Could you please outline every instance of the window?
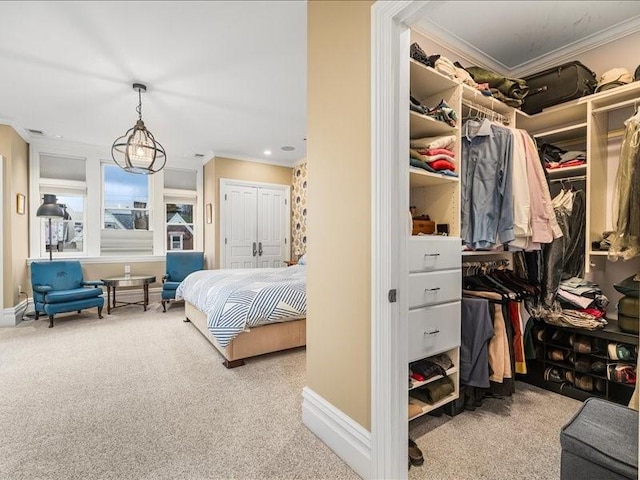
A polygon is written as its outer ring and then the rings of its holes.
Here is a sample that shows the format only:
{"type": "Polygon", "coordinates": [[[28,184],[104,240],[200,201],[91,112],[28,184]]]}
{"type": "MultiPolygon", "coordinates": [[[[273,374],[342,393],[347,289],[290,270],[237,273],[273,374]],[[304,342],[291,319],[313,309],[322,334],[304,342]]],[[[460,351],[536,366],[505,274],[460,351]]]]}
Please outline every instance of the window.
{"type": "Polygon", "coordinates": [[[197,204],[197,172],[193,170],[185,170],[166,168],[164,182],[164,193],[166,230],[165,234],[166,250],[195,250],[195,215],[197,204]]]}
{"type": "Polygon", "coordinates": [[[104,185],[103,190],[104,206],[103,229],[132,230],[150,230],[149,215],[149,176],[128,173],[117,166],[104,164],[104,185]]]}
{"type": "Polygon", "coordinates": [[[44,250],[41,255],[46,256],[51,248],[55,252],[69,252],[78,253],[84,252],[84,227],[85,223],[84,218],[84,196],[80,195],[57,195],[57,204],[62,207],[64,213],[64,217],[60,219],[52,219],[51,224],[51,246],[49,243],[49,223],[47,219],[42,219],[44,234],[44,250]]]}
{"type": "Polygon", "coordinates": [[[58,204],[64,212],[64,218],[51,218],[51,243],[49,237],[49,219],[38,218],[39,234],[38,250],[41,257],[47,257],[51,249],[56,256],[76,256],[80,254],[86,254],[85,229],[86,221],[86,159],[46,154],[40,154],[39,159],[39,198],[40,202],[44,194],[56,194],[58,204]]]}
{"type": "Polygon", "coordinates": [[[153,255],[153,233],[151,225],[151,213],[150,176],[134,174],[125,171],[116,165],[104,163],[103,168],[103,220],[100,250],[102,255],[153,255]]]}
{"type": "Polygon", "coordinates": [[[166,221],[167,243],[167,250],[194,250],[194,224],[193,215],[194,205],[186,203],[166,203],[166,221]]]}

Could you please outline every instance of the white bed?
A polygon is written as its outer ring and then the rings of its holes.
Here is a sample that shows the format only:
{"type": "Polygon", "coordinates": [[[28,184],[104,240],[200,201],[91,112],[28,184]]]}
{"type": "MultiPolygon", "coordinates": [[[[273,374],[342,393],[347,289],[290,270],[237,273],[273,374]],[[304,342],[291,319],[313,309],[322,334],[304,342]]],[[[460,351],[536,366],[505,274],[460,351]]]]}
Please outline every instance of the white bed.
{"type": "Polygon", "coordinates": [[[262,354],[306,345],[306,265],[298,265],[286,268],[262,269],[206,270],[192,273],[181,283],[176,292],[176,299],[184,299],[186,316],[223,355],[227,369],[243,365],[245,358],[262,354]]]}

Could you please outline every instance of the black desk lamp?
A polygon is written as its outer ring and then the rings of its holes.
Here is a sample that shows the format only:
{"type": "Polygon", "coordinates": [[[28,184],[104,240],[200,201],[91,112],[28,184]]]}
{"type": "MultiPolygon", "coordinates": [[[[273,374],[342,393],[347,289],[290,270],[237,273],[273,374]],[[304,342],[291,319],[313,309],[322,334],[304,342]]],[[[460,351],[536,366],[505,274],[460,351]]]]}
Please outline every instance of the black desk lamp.
{"type": "Polygon", "coordinates": [[[37,209],[36,216],[39,217],[48,218],[49,234],[49,251],[50,261],[52,261],[52,225],[51,218],[60,218],[64,217],[64,211],[57,203],[56,195],[50,194],[45,194],[43,197],[43,204],[37,209]]]}

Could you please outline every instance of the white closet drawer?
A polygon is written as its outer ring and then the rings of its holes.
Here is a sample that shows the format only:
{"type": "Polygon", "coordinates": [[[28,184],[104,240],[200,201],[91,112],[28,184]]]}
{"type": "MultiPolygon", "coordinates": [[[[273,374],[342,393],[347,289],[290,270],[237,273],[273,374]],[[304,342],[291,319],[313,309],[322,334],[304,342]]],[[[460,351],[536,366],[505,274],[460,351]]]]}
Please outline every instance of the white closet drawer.
{"type": "Polygon", "coordinates": [[[441,270],[449,270],[461,268],[461,247],[460,238],[456,237],[439,237],[435,236],[431,237],[426,236],[424,237],[411,237],[409,244],[409,250],[408,259],[410,272],[430,271],[441,270]]]}
{"type": "Polygon", "coordinates": [[[460,302],[434,306],[410,311],[408,322],[409,340],[409,363],[450,349],[460,345],[460,302]]]}
{"type": "Polygon", "coordinates": [[[461,271],[458,270],[437,272],[417,273],[409,274],[408,296],[409,308],[414,308],[460,300],[461,296],[461,271]]]}

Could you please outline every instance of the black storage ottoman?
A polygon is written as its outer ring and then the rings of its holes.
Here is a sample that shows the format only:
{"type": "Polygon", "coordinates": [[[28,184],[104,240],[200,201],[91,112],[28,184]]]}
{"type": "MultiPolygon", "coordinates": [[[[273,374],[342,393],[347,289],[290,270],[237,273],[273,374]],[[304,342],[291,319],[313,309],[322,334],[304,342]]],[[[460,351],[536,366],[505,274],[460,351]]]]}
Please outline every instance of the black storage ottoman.
{"type": "Polygon", "coordinates": [[[613,480],[638,479],[638,412],[621,405],[598,398],[593,397],[586,400],[579,411],[563,428],[560,435],[561,451],[561,480],[613,480]]]}

